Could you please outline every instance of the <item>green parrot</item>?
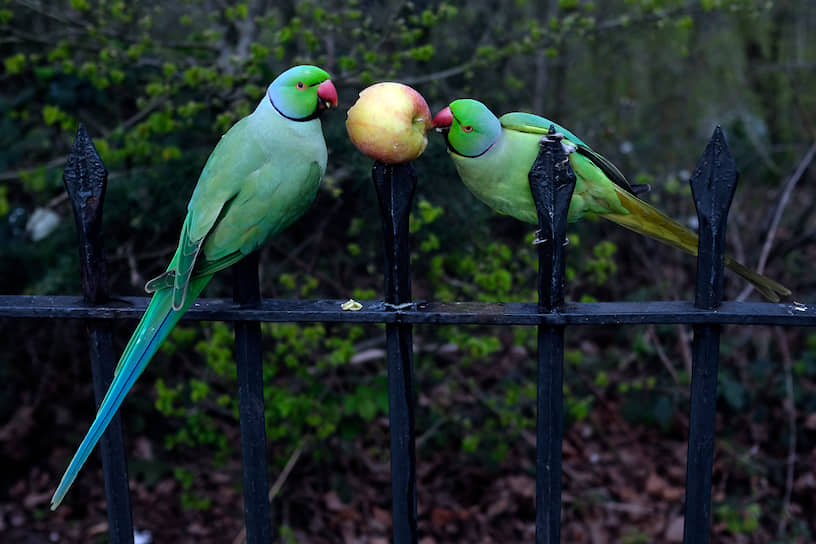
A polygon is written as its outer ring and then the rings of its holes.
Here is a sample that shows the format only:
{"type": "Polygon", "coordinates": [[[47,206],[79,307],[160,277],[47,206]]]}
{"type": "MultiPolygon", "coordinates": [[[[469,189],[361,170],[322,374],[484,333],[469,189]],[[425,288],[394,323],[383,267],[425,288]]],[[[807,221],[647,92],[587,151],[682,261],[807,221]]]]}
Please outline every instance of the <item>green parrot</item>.
{"type": "Polygon", "coordinates": [[[177,249],[166,271],[146,284],[146,290],[153,295],[148,307],[126,347],[116,368],[113,380],[90,428],[77,450],[51,500],[52,511],[59,505],[126,395],[170,331],[201,292],[214,273],[230,266],[261,246],[267,239],[285,229],[305,212],[315,197],[327,164],[327,150],[319,118],[323,110],[337,105],[337,92],[327,73],[318,67],[304,65],[291,68],[279,75],[269,86],[265,95],[253,113],[237,122],[220,140],[206,162],[190,201],[177,249]]]}
{"type": "MultiPolygon", "coordinates": [[[[475,196],[493,209],[526,222],[537,224],[538,218],[528,179],[528,174],[540,150],[539,142],[552,124],[563,137],[561,141],[577,179],[568,212],[568,221],[575,222],[587,213],[596,214],[638,233],[655,239],[696,256],[698,249],[697,234],[635,196],[645,187],[630,184],[617,168],[568,130],[544,118],[529,113],[513,112],[498,118],[480,101],[460,98],[434,116],[433,127],[445,134],[449,153],[462,180],[475,196]]],[[[778,302],[780,295],[791,295],[790,290],[776,282],[753,271],[726,255],[725,266],[752,283],[761,294],[771,301],[778,302]]]]}

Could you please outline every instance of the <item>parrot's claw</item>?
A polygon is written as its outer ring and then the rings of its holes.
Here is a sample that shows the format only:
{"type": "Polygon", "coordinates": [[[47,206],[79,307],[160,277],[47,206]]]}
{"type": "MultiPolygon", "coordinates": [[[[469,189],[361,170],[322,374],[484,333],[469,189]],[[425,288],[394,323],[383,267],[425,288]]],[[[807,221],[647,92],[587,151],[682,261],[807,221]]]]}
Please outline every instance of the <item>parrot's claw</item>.
{"type": "Polygon", "coordinates": [[[568,142],[564,142],[562,141],[561,143],[564,153],[568,156],[573,153],[579,148],[573,144],[568,142]]]}
{"type": "Polygon", "coordinates": [[[558,133],[544,135],[540,139],[538,144],[542,146],[548,143],[560,142],[562,146],[564,152],[567,156],[576,151],[578,147],[568,141],[564,141],[565,137],[563,133],[558,132],[558,133]]]}
{"type": "Polygon", "coordinates": [[[559,142],[565,138],[564,133],[557,132],[553,134],[547,134],[541,137],[539,141],[539,145],[543,145],[547,143],[559,142]]]}
{"type": "MultiPolygon", "coordinates": [[[[547,242],[549,240],[540,238],[541,229],[537,229],[534,234],[533,245],[537,246],[547,242]]],[[[565,238],[565,239],[562,245],[565,247],[569,246],[570,242],[569,243],[569,238],[565,238]]]]}

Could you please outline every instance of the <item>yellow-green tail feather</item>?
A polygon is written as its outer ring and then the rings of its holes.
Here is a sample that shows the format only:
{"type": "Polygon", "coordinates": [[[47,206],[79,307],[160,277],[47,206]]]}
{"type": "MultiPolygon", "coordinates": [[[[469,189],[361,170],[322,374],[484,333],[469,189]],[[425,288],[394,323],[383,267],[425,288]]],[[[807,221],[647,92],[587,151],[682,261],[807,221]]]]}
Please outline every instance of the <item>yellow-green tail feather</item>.
{"type": "MultiPolygon", "coordinates": [[[[640,234],[650,237],[696,256],[698,252],[698,236],[688,228],[678,223],[660,211],[623,189],[616,186],[616,192],[622,206],[628,210],[630,214],[602,214],[603,217],[640,234]]],[[[781,296],[790,296],[791,291],[777,282],[752,270],[727,255],[724,260],[725,266],[754,285],[758,292],[771,302],[779,302],[781,296]]]]}

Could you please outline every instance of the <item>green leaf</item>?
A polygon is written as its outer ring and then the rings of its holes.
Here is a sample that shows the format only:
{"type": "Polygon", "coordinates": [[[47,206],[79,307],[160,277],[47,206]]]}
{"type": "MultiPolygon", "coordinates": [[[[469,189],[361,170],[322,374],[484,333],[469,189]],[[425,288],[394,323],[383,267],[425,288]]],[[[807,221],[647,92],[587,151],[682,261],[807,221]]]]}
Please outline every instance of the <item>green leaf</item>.
{"type": "Polygon", "coordinates": [[[0,185],[0,217],[4,216],[9,212],[10,208],[10,204],[8,200],[8,186],[4,185],[0,185]]]}
{"type": "Polygon", "coordinates": [[[25,66],[25,56],[23,53],[19,53],[8,58],[4,59],[4,63],[5,71],[10,74],[20,74],[25,66]]]}
{"type": "Polygon", "coordinates": [[[70,0],[70,7],[78,11],[87,11],[91,8],[90,3],[86,0],[70,0]]]}
{"type": "Polygon", "coordinates": [[[42,110],[42,114],[44,122],[48,125],[53,125],[57,123],[62,119],[65,114],[58,106],[49,105],[45,105],[42,110]]]}
{"type": "Polygon", "coordinates": [[[466,452],[470,453],[474,453],[478,449],[480,441],[480,437],[475,434],[469,434],[462,439],[462,449],[466,452]]]}
{"type": "Polygon", "coordinates": [[[117,84],[121,83],[125,80],[126,76],[122,70],[117,69],[113,69],[109,72],[109,76],[112,82],[117,84]]]}

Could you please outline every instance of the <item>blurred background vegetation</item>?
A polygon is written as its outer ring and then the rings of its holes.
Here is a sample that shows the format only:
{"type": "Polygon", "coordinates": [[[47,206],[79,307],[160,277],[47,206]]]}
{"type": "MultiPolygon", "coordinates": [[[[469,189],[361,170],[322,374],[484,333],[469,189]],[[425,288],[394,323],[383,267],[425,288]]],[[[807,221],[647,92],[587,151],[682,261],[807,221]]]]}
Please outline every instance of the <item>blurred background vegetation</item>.
{"type": "MultiPolygon", "coordinates": [[[[786,203],[781,194],[816,137],[816,13],[808,1],[712,0],[539,0],[446,2],[199,0],[164,3],[115,0],[0,0],[0,268],[3,294],[80,294],[76,237],[60,174],[79,122],[86,124],[110,172],[104,225],[112,293],[139,296],[145,281],[163,271],[174,250],[185,207],[207,155],[225,130],[253,109],[274,76],[293,64],[314,63],[330,71],[342,104],[322,120],[330,154],[327,175],[314,206],[299,222],[264,248],[261,258],[262,291],[266,297],[378,299],[382,284],[379,221],[369,176],[371,162],[352,147],[344,132],[344,113],[364,86],[383,80],[402,81],[422,92],[434,113],[457,97],[477,97],[497,112],[528,110],[561,122],[618,165],[634,181],[654,185],[646,198],[683,222],[695,219],[687,180],[715,125],[723,126],[741,173],[727,234],[732,254],[754,267],[770,235],[766,272],[792,289],[798,302],[816,304],[814,188],[807,171],[786,203]]],[[[567,339],[564,534],[568,542],[673,542],[681,528],[691,331],[684,327],[570,328],[567,339]]],[[[274,502],[278,525],[288,542],[384,542],[389,534],[387,406],[383,329],[375,326],[266,324],[265,385],[271,476],[283,485],[274,502]]],[[[535,334],[533,328],[416,327],[420,520],[424,543],[529,541],[533,525],[535,334]]],[[[123,409],[138,530],[156,542],[231,542],[242,526],[232,332],[224,323],[179,326],[130,395],[123,409]]],[[[714,528],[718,542],[810,542],[815,538],[816,334],[808,330],[726,327],[720,369],[720,421],[714,479],[714,528]]],[[[105,542],[105,514],[99,463],[92,459],[58,513],[46,509],[53,486],[94,414],[83,324],[0,320],[0,536],[6,541],[105,542]]],[[[415,162],[420,178],[412,219],[414,296],[419,300],[535,301],[536,261],[530,226],[494,214],[470,195],[457,179],[441,138],[432,134],[427,152],[415,162]]],[[[569,227],[568,295],[571,300],[690,299],[694,290],[694,259],[601,221],[589,219],[569,227]]],[[[221,273],[204,295],[231,296],[231,274],[221,273]]],[[[116,323],[116,345],[124,347],[134,323],[116,323]]],[[[757,298],[730,276],[726,294],[757,298]]]]}

